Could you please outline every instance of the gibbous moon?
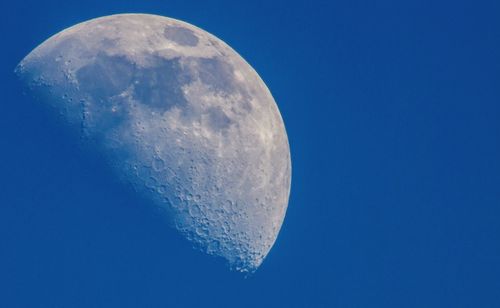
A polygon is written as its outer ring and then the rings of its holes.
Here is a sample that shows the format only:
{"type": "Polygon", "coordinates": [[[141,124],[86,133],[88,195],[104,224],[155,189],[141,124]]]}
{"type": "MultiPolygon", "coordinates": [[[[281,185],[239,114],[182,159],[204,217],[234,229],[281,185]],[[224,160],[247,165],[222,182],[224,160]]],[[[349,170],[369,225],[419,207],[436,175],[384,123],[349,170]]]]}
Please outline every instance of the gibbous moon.
{"type": "Polygon", "coordinates": [[[288,140],[282,118],[272,95],[260,77],[245,60],[221,40],[197,27],[174,19],[148,14],[119,14],[95,19],[75,25],[49,38],[23,59],[16,69],[18,76],[51,109],[61,115],[66,124],[103,155],[119,177],[129,182],[154,206],[164,211],[174,227],[198,248],[210,254],[225,258],[233,269],[249,273],[257,269],[275,242],[286,212],[291,182],[291,164],[288,140]]]}

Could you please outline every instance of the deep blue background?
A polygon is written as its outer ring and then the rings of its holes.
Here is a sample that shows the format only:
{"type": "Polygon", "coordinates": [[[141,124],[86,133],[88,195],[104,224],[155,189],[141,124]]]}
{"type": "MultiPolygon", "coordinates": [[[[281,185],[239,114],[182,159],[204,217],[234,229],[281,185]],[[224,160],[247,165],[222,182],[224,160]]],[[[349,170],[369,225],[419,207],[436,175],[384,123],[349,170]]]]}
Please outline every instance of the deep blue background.
{"type": "Polygon", "coordinates": [[[0,307],[482,307],[500,307],[500,6],[498,1],[318,1],[96,1],[2,1],[2,11],[0,154],[0,307]],[[76,143],[31,98],[24,96],[12,70],[20,59],[49,36],[69,26],[94,17],[123,12],[147,12],[181,19],[211,32],[231,45],[258,71],[271,90],[282,112],[290,139],[293,167],[292,192],[286,219],[277,242],[260,269],[250,278],[227,270],[220,261],[194,251],[141,201],[118,184],[102,167],[97,159],[86,157],[76,143]]]}

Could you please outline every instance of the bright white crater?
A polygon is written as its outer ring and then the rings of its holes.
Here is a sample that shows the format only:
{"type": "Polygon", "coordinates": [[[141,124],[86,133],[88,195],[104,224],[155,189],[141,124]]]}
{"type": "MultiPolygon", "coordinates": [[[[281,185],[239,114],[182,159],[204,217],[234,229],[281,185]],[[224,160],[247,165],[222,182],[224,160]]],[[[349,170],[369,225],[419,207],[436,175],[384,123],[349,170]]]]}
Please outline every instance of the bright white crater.
{"type": "Polygon", "coordinates": [[[291,165],[288,141],[282,118],[271,94],[256,72],[231,48],[213,35],[184,22],[160,16],[141,14],[123,14],[99,18],[78,24],[55,35],[36,48],[18,65],[16,72],[24,82],[74,129],[102,153],[120,177],[128,181],[156,207],[166,212],[174,227],[197,247],[210,254],[225,258],[233,269],[250,273],[258,268],[276,240],[287,208],[291,179],[291,165]]]}

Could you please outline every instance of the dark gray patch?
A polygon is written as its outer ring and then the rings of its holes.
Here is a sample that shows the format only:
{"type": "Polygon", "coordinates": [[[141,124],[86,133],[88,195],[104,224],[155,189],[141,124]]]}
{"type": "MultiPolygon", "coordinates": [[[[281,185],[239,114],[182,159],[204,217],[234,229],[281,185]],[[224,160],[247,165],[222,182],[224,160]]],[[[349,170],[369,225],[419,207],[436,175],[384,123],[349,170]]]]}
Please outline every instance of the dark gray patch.
{"type": "Polygon", "coordinates": [[[235,88],[235,84],[233,70],[232,66],[228,63],[224,61],[220,60],[216,58],[194,58],[197,63],[198,74],[202,82],[207,85],[214,90],[219,91],[223,91],[227,93],[233,92],[235,88]]]}
{"type": "Polygon", "coordinates": [[[111,56],[104,54],[98,54],[94,61],[78,70],[76,75],[80,89],[94,102],[83,107],[82,113],[89,113],[88,125],[94,126],[94,131],[106,131],[121,124],[129,118],[128,109],[126,103],[127,99],[118,96],[132,86],[132,96],[136,101],[149,107],[163,112],[175,106],[182,106],[184,110],[187,102],[182,91],[182,86],[191,81],[187,72],[182,69],[178,59],[165,59],[158,56],[152,56],[153,67],[147,68],[139,67],[123,56],[111,56]]]}
{"type": "Polygon", "coordinates": [[[170,59],[166,59],[156,56],[151,60],[156,64],[150,68],[143,68],[137,69],[133,77],[134,87],[133,95],[136,100],[151,107],[162,111],[166,111],[174,106],[181,106],[187,104],[182,88],[185,84],[192,82],[188,72],[184,71],[179,62],[179,58],[170,59]]]}
{"type": "Polygon", "coordinates": [[[110,56],[102,53],[97,56],[93,62],[83,67],[77,71],[76,75],[79,82],[80,89],[87,93],[96,102],[98,102],[105,107],[110,104],[112,99],[117,100],[116,96],[120,94],[133,84],[133,90],[132,95],[138,102],[162,111],[166,111],[174,106],[184,105],[187,103],[182,91],[182,86],[190,82],[189,74],[183,70],[177,58],[173,59],[167,59],[157,56],[152,56],[151,60],[154,65],[148,68],[139,67],[132,63],[124,56],[110,56]]]}
{"type": "Polygon", "coordinates": [[[250,102],[251,98],[245,86],[239,83],[235,80],[234,71],[232,65],[225,61],[218,58],[195,58],[192,60],[197,62],[196,66],[198,70],[197,72],[201,81],[211,89],[222,94],[230,94],[239,93],[243,98],[238,102],[242,105],[236,108],[238,114],[251,112],[252,108],[250,102]],[[241,111],[240,107],[242,108],[243,112],[241,111]]]}
{"type": "Polygon", "coordinates": [[[198,44],[199,40],[192,30],[182,27],[173,26],[169,26],[164,29],[164,36],[169,40],[173,41],[178,44],[180,45],[189,46],[195,46],[198,44]]]}
{"type": "Polygon", "coordinates": [[[209,124],[211,128],[215,131],[221,131],[228,128],[232,123],[233,122],[224,112],[220,107],[211,107],[208,111],[209,124]]]}
{"type": "Polygon", "coordinates": [[[81,68],[75,73],[78,80],[80,89],[86,92],[96,101],[103,101],[105,104],[109,98],[123,92],[130,84],[136,69],[134,65],[129,62],[124,56],[110,56],[103,53],[99,53],[93,62],[81,68]]]}
{"type": "Polygon", "coordinates": [[[106,133],[108,130],[120,125],[129,117],[126,108],[123,104],[122,99],[118,96],[130,86],[136,69],[134,65],[124,56],[111,56],[104,53],[99,53],[91,63],[79,69],[76,74],[80,90],[89,97],[92,101],[82,101],[83,130],[92,130],[98,139],[100,133],[106,133]]]}

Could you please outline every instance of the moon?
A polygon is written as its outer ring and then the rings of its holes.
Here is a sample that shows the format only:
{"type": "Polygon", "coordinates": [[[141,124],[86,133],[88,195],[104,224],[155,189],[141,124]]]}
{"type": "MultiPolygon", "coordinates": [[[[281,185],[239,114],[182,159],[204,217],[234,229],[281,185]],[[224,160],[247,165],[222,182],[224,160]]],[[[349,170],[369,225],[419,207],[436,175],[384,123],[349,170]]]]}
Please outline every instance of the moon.
{"type": "Polygon", "coordinates": [[[201,29],[179,20],[148,14],[118,14],[94,19],[75,25],[49,38],[25,57],[16,68],[17,75],[44,104],[60,116],[67,128],[76,131],[82,139],[102,154],[118,176],[128,182],[155,207],[162,210],[173,226],[196,247],[209,254],[224,258],[232,269],[244,272],[253,272],[258,268],[275,242],[285,216],[291,186],[291,164],[289,144],[282,117],[270,92],[255,70],[236,52],[221,40],[201,29]]]}

